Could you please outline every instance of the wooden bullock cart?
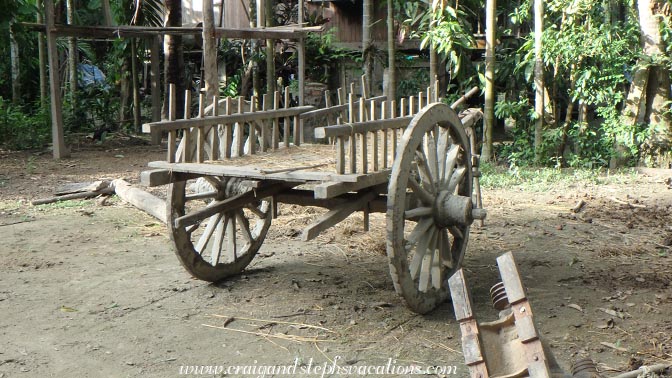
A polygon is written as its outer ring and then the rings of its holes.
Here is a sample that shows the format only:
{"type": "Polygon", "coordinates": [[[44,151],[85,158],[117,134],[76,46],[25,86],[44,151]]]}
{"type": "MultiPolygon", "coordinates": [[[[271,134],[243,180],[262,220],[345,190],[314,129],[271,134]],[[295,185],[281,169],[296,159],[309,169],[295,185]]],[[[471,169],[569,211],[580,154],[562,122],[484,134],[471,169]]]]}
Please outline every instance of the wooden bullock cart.
{"type": "Polygon", "coordinates": [[[383,98],[355,100],[351,92],[347,99],[339,91],[340,104],[327,109],[315,110],[311,107],[279,108],[280,96],[277,92],[272,102],[265,95],[259,112],[254,97],[248,110],[243,100],[222,99],[207,117],[203,97],[198,118],[163,121],[145,125],[145,131],[168,132],[168,155],[166,160],[149,163],[154,170],[143,172],[141,181],[150,186],[168,184],[168,228],[178,258],[189,273],[202,280],[219,281],[243,271],[262,245],[279,203],[321,207],[328,209],[303,230],[302,239],[309,240],[358,211],[363,211],[366,230],[370,212],[386,212],[388,262],[395,289],[414,312],[426,313],[449,296],[447,280],[460,266],[467,246],[470,226],[474,219],[484,219],[485,213],[473,198],[474,176],[478,176],[477,164],[465,126],[469,127],[481,118],[480,110],[470,109],[459,115],[450,106],[434,101],[429,93],[401,100],[399,106],[383,98]],[[315,137],[330,142],[323,144],[302,144],[302,124],[322,115],[336,123],[314,129],[315,137]]]}

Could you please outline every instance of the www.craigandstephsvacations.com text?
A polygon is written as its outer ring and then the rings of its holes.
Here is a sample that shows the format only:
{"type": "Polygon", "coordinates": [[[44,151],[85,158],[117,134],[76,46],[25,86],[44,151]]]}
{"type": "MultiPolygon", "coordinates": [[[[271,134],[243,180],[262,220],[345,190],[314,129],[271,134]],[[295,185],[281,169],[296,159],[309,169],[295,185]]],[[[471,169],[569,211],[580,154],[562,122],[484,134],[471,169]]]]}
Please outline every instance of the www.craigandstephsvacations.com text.
{"type": "Polygon", "coordinates": [[[348,365],[341,356],[337,356],[330,362],[319,363],[311,359],[304,363],[297,357],[292,364],[284,365],[270,365],[260,364],[256,359],[249,365],[181,365],[179,371],[180,376],[219,375],[242,377],[259,378],[283,376],[303,376],[307,378],[316,377],[343,376],[348,377],[363,376],[434,375],[448,375],[457,374],[457,366],[424,366],[413,364],[398,364],[396,359],[389,358],[385,364],[373,365],[348,365]]]}

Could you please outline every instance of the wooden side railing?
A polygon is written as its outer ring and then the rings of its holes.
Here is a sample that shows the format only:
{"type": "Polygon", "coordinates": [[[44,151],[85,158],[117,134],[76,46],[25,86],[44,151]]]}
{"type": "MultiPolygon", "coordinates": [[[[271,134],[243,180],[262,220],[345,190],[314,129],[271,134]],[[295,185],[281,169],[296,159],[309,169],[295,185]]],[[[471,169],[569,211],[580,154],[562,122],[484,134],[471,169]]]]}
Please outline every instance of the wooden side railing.
{"type": "MultiPolygon", "coordinates": [[[[169,95],[169,120],[143,124],[143,132],[168,132],[167,162],[202,162],[206,160],[222,160],[245,155],[250,155],[293,145],[300,145],[302,132],[299,116],[303,113],[313,110],[312,106],[289,107],[289,89],[285,90],[285,106],[280,108],[280,92],[275,93],[272,100],[266,95],[262,96],[261,111],[257,110],[258,100],[254,95],[248,103],[241,97],[234,99],[229,97],[220,102],[215,96],[207,108],[204,94],[199,97],[199,112],[196,118],[190,118],[190,106],[185,106],[185,114],[183,119],[176,119],[175,87],[171,84],[169,95]],[[221,104],[224,109],[224,115],[218,115],[221,104]],[[178,133],[183,135],[178,145],[178,133]],[[213,115],[205,115],[206,111],[213,115]]],[[[186,91],[185,102],[190,105],[190,92],[186,91]]]]}

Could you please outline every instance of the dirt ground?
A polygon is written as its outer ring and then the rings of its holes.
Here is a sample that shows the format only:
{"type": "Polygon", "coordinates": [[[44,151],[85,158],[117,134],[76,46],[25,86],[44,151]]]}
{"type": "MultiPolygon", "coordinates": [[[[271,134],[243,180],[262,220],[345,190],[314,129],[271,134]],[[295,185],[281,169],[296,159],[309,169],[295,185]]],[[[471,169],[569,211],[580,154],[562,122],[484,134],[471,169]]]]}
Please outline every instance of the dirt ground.
{"type": "MultiPolygon", "coordinates": [[[[389,361],[398,366],[455,366],[452,374],[426,375],[468,377],[460,346],[460,332],[449,301],[425,317],[408,311],[394,292],[385,257],[384,216],[373,216],[372,232],[363,233],[357,215],[313,241],[304,244],[295,237],[316,210],[284,206],[260,252],[244,275],[216,285],[192,279],[178,263],[163,225],[114,197],[103,206],[94,199],[31,207],[30,200],[50,196],[57,184],[124,177],[135,182],[148,161],[163,159],[164,151],[157,147],[142,146],[126,147],[122,143],[78,148],[67,160],[52,161],[49,154],[0,152],[0,373],[0,377],[176,377],[189,366],[297,365],[303,367],[336,363],[340,366],[388,365],[389,361]]],[[[480,322],[497,319],[490,304],[488,289],[499,280],[495,258],[506,251],[514,251],[540,330],[565,370],[579,356],[590,355],[608,376],[643,364],[672,363],[672,194],[662,175],[622,175],[598,184],[583,181],[540,188],[517,186],[506,189],[484,188],[484,203],[489,212],[485,227],[473,226],[464,266],[480,322]],[[581,199],[587,204],[577,213],[570,211],[581,199]]],[[[257,376],[261,375],[208,374],[204,376],[257,376]]]]}

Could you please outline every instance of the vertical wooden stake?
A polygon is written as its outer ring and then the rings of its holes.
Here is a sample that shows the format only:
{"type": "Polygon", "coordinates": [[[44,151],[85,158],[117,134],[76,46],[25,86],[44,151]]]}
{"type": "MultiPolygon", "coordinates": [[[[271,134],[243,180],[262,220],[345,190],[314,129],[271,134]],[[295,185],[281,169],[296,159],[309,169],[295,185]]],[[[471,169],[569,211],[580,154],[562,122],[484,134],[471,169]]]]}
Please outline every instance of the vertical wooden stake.
{"type": "MultiPolygon", "coordinates": [[[[210,160],[218,160],[222,155],[220,149],[219,140],[220,125],[214,125],[209,132],[210,136],[210,160]]],[[[219,116],[218,98],[216,94],[212,99],[212,104],[213,108],[212,115],[215,116],[219,116]]]]}
{"type": "MultiPolygon", "coordinates": [[[[233,131],[234,124],[225,124],[224,127],[224,158],[228,159],[232,157],[233,131]]],[[[225,104],[225,114],[229,115],[233,114],[233,103],[231,97],[227,97],[225,104]]]]}
{"type": "MultiPolygon", "coordinates": [[[[168,134],[167,159],[168,163],[174,163],[176,158],[175,156],[176,152],[176,130],[171,130],[168,134]]],[[[169,120],[172,121],[176,120],[176,89],[175,84],[171,83],[169,87],[169,120]]]]}
{"type": "MultiPolygon", "coordinates": [[[[354,174],[357,172],[356,153],[356,136],[354,132],[351,132],[349,139],[349,153],[350,173],[354,174]]],[[[354,123],[354,116],[355,118],[354,112],[353,93],[351,92],[348,99],[349,120],[348,120],[350,124],[354,123]]]]}
{"type": "Polygon", "coordinates": [[[49,64],[49,73],[51,104],[52,142],[53,150],[53,159],[69,158],[70,154],[65,145],[64,137],[63,124],[61,109],[62,105],[60,91],[60,86],[58,54],[56,42],[56,36],[51,32],[54,27],[54,7],[53,0],[44,0],[48,58],[49,64]]]}
{"type": "MultiPolygon", "coordinates": [[[[273,150],[277,150],[279,147],[279,119],[277,117],[273,119],[272,142],[272,146],[273,150]]],[[[274,98],[273,109],[278,111],[280,100],[280,92],[275,90],[274,94],[274,98]]]]}
{"type": "MultiPolygon", "coordinates": [[[[196,162],[201,163],[204,161],[205,137],[204,127],[198,127],[197,132],[196,162]]],[[[206,98],[204,93],[199,93],[199,107],[198,118],[202,118],[204,115],[204,110],[205,106],[206,98]]]]}
{"type": "MultiPolygon", "coordinates": [[[[249,148],[248,155],[252,155],[256,154],[257,134],[256,131],[256,126],[254,122],[249,122],[249,148]]],[[[254,94],[251,98],[250,110],[251,114],[255,112],[255,105],[257,98],[254,94]]]]}
{"type": "MultiPolygon", "coordinates": [[[[284,121],[284,132],[283,139],[285,148],[289,148],[290,132],[290,118],[285,116],[284,121]]],[[[285,109],[290,107],[290,100],[289,87],[285,87],[284,98],[284,105],[285,109]]]]}
{"type": "MultiPolygon", "coordinates": [[[[193,145],[192,138],[192,129],[185,129],[184,132],[182,146],[183,144],[182,157],[182,162],[191,162],[192,160],[193,145]]],[[[188,119],[191,118],[191,91],[186,89],[185,94],[184,119],[188,119]]]]}
{"type": "MultiPolygon", "coordinates": [[[[383,162],[382,160],[384,170],[388,167],[388,158],[389,160],[388,153],[389,155],[388,147],[388,143],[389,143],[388,139],[389,129],[384,129],[383,132],[383,162]]],[[[381,120],[386,119],[387,108],[386,106],[388,102],[384,100],[381,104],[381,120]]]]}

